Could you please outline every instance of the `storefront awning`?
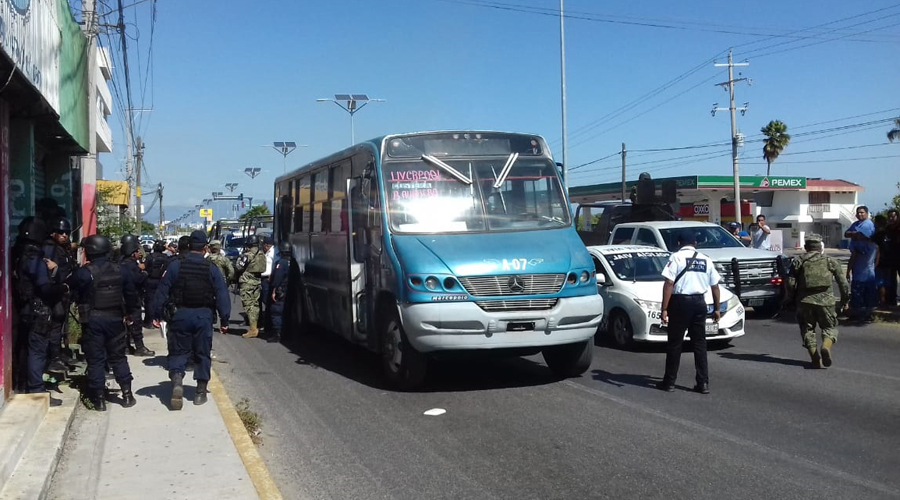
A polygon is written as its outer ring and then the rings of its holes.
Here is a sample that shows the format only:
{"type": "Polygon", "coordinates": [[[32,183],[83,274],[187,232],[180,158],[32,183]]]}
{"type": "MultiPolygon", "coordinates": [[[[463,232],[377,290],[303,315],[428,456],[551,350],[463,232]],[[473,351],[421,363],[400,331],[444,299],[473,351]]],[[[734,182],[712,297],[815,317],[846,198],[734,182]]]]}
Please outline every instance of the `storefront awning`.
{"type": "Polygon", "coordinates": [[[804,215],[795,214],[791,215],[787,215],[782,218],[774,217],[767,217],[768,220],[772,222],[791,222],[806,223],[810,223],[814,222],[812,217],[809,215],[804,215]]]}

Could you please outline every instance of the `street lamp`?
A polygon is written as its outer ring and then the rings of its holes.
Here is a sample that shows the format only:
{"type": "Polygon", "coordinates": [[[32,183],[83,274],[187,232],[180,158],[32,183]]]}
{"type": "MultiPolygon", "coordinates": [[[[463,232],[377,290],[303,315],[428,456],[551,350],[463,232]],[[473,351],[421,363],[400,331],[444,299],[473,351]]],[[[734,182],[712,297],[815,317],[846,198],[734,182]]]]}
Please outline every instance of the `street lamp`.
{"type": "Polygon", "coordinates": [[[365,94],[335,94],[333,98],[319,98],[316,102],[333,102],[338,106],[348,112],[350,116],[351,132],[351,145],[355,144],[355,138],[353,118],[354,114],[363,108],[370,102],[385,102],[385,99],[371,99],[365,94]]]}
{"type": "Polygon", "coordinates": [[[283,157],[283,173],[287,172],[286,171],[286,157],[298,147],[307,147],[307,145],[297,145],[296,142],[286,141],[277,141],[272,143],[272,148],[279,152],[283,157]]]}
{"type": "MultiPolygon", "coordinates": [[[[254,179],[261,174],[261,168],[257,167],[249,167],[245,168],[244,173],[253,179],[254,179]]],[[[252,202],[250,202],[250,207],[252,207],[252,202]]]]}
{"type": "Polygon", "coordinates": [[[228,189],[230,193],[233,193],[236,188],[238,185],[238,183],[226,183],[225,185],[226,189],[228,189]]]}

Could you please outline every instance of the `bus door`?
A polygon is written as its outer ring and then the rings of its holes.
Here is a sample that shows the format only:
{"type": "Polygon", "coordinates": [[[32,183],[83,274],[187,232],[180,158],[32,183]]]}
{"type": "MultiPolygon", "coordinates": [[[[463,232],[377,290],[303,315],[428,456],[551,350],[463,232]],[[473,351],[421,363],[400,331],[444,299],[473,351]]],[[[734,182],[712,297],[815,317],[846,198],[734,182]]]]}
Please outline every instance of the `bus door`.
{"type": "Polygon", "coordinates": [[[366,340],[368,331],[367,318],[369,290],[369,280],[367,274],[367,263],[370,253],[370,246],[368,240],[368,224],[367,220],[369,207],[368,194],[369,190],[365,186],[369,181],[359,177],[347,179],[347,191],[349,198],[348,224],[349,234],[348,242],[349,248],[350,281],[349,285],[350,291],[353,329],[350,337],[362,342],[366,340]]]}

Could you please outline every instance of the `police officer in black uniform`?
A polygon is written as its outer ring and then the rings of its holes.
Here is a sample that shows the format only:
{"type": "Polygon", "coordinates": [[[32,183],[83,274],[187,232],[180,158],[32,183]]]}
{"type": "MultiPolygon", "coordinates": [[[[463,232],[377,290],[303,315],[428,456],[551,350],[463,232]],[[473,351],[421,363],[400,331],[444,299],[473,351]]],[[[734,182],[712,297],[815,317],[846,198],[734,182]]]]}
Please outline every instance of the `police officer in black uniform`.
{"type": "Polygon", "coordinates": [[[14,271],[16,306],[19,313],[19,338],[17,343],[20,347],[18,359],[20,365],[27,345],[26,372],[23,381],[19,379],[19,386],[24,385],[25,393],[45,392],[43,373],[47,367],[51,338],[51,310],[50,305],[60,300],[69,290],[68,285],[51,281],[49,266],[55,268],[55,264],[46,262],[41,247],[47,235],[45,223],[40,219],[32,217],[23,220],[19,228],[20,232],[17,243],[14,271]]]}
{"type": "Polygon", "coordinates": [[[164,316],[168,324],[168,369],[173,388],[170,406],[171,410],[180,410],[183,405],[183,380],[187,361],[192,352],[199,359],[193,371],[197,386],[193,403],[200,406],[207,401],[208,383],[210,377],[214,308],[222,319],[220,329],[225,334],[228,330],[227,319],[231,311],[230,297],[220,270],[204,257],[208,244],[205,232],[198,230],[190,234],[190,252],[181,260],[176,260],[170,263],[160,283],[152,304],[154,325],[158,325],[164,316]]]}
{"type": "Polygon", "coordinates": [[[126,356],[126,326],[141,319],[128,313],[139,309],[138,294],[130,273],[122,266],[111,261],[109,257],[112,247],[108,237],[101,235],[93,235],[83,239],[82,244],[88,263],[75,271],[71,281],[82,325],[82,345],[86,358],[87,398],[95,410],[105,411],[106,407],[104,397],[106,366],[110,367],[121,389],[122,404],[125,408],[136,404],[131,385],[133,379],[126,356]]]}
{"type": "Polygon", "coordinates": [[[190,252],[190,236],[184,235],[179,238],[178,243],[178,251],[176,256],[179,260],[183,260],[190,252]]]}
{"type": "Polygon", "coordinates": [[[290,261],[292,250],[291,244],[287,241],[280,241],[278,248],[278,257],[273,266],[270,287],[272,291],[270,299],[270,318],[272,331],[268,337],[266,342],[275,343],[280,342],[283,322],[283,317],[285,301],[288,283],[288,277],[290,269],[290,261]]]}
{"type": "Polygon", "coordinates": [[[705,324],[708,313],[704,294],[711,289],[713,300],[713,317],[716,324],[720,318],[719,302],[720,298],[718,284],[721,279],[711,259],[696,250],[697,236],[693,230],[682,230],[678,236],[679,250],[670,255],[669,261],[661,274],[665,279],[663,291],[661,318],[663,323],[668,323],[665,373],[662,381],[656,385],[660,389],[669,392],[673,391],[679,367],[685,330],[688,334],[693,348],[696,372],[696,383],[694,390],[702,394],[709,394],[707,351],[705,324]]]}
{"type": "Polygon", "coordinates": [[[148,328],[152,327],[152,313],[151,304],[154,297],[160,281],[165,271],[170,258],[164,253],[166,249],[165,242],[158,240],[154,242],[151,254],[146,258],[146,271],[148,275],[145,287],[144,302],[145,319],[143,327],[148,328]]]}
{"type": "MultiPolygon", "coordinates": [[[[50,235],[43,246],[44,258],[49,260],[56,264],[56,268],[51,272],[51,281],[57,285],[65,283],[73,273],[77,266],[69,238],[72,230],[71,224],[66,218],[57,218],[49,228],[50,235]]],[[[67,336],[68,330],[68,315],[71,299],[68,292],[51,304],[51,323],[49,351],[50,364],[48,370],[52,372],[66,372],[68,368],[62,359],[62,343],[68,344],[67,336]]]]}
{"type": "Polygon", "coordinates": [[[143,338],[141,315],[141,307],[144,289],[148,276],[143,264],[139,262],[141,256],[139,240],[136,235],[126,234],[121,237],[120,241],[121,265],[129,273],[138,293],[138,301],[135,310],[128,311],[131,317],[137,319],[127,326],[129,351],[133,345],[132,355],[144,357],[154,356],[155,352],[150,350],[144,345],[143,338]]]}

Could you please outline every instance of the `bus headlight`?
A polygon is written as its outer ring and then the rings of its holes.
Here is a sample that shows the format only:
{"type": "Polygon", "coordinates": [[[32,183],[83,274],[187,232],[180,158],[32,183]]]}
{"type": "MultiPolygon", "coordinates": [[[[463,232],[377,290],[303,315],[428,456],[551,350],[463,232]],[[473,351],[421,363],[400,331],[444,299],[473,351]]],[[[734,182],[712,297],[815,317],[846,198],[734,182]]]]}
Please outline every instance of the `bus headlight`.
{"type": "Polygon", "coordinates": [[[436,277],[430,276],[425,280],[425,287],[430,290],[435,290],[437,289],[439,285],[439,281],[436,277]]]}
{"type": "Polygon", "coordinates": [[[590,273],[587,271],[583,271],[580,276],[580,280],[583,284],[584,283],[588,282],[590,278],[590,273]]]}

